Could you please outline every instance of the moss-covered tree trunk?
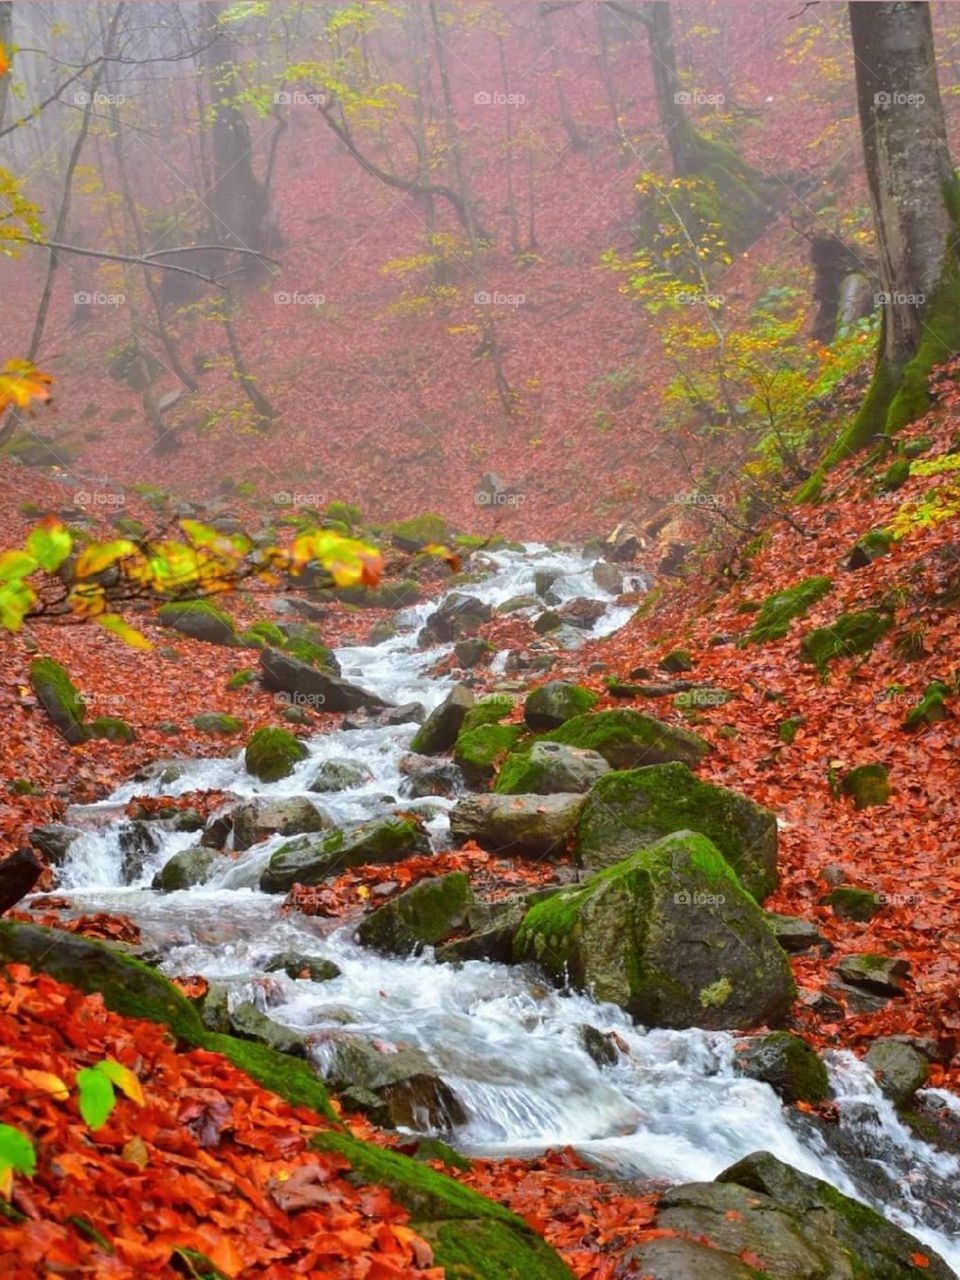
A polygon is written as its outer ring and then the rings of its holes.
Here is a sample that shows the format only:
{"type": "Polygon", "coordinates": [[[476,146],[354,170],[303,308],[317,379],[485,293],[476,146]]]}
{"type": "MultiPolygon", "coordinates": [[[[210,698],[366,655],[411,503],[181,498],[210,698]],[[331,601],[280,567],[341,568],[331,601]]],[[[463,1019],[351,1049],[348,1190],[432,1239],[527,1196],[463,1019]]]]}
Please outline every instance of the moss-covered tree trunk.
{"type": "Polygon", "coordinates": [[[924,412],[929,402],[927,384],[931,368],[960,350],[960,305],[957,250],[956,189],[938,83],[930,11],[927,3],[884,3],[862,0],[849,6],[863,149],[876,233],[883,312],[881,342],[873,382],[857,418],[828,456],[827,465],[909,423],[924,412]]]}

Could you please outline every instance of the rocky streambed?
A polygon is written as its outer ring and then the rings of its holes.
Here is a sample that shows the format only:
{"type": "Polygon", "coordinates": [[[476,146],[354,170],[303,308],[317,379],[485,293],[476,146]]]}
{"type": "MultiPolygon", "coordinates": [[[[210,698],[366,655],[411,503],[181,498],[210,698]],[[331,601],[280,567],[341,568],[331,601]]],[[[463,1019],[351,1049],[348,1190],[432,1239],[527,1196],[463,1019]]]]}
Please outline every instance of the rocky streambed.
{"type": "MultiPolygon", "coordinates": [[[[755,1274],[741,1254],[757,1255],[779,1276],[949,1274],[960,1258],[960,1160],[917,1132],[906,1114],[927,1108],[960,1119],[960,1100],[923,1086],[922,1051],[906,1043],[878,1046],[881,1077],[849,1053],[816,1054],[787,1030],[745,1038],[740,1033],[785,1023],[795,991],[786,952],[819,943],[807,922],[769,916],[759,905],[776,882],[776,817],[736,792],[702,782],[695,769],[710,747],[699,735],[632,711],[594,711],[594,694],[557,681],[527,697],[520,722],[509,688],[478,700],[466,682],[429,674],[449,652],[467,669],[476,629],[495,607],[557,616],[545,628],[560,647],[616,630],[630,615],[603,560],[534,546],[490,555],[488,575],[465,589],[399,614],[397,631],[379,644],[337,649],[335,665],[310,662],[270,648],[261,657],[261,679],[286,707],[300,703],[345,713],[344,728],[305,741],[268,729],[238,757],[160,762],[101,804],[72,810],[62,830],[39,834],[60,863],[58,892],[69,895],[75,911],[123,911],[141,926],[144,954],[166,974],[202,974],[211,985],[201,1013],[206,1024],[308,1059],[345,1101],[385,1125],[441,1135],[466,1153],[527,1154],[568,1143],[611,1174],[674,1185],[660,1205],[664,1225],[714,1242],[725,1275],[755,1274]],[[503,900],[485,901],[462,869],[427,878],[347,924],[283,909],[293,884],[319,887],[351,866],[390,865],[470,841],[495,855],[555,866],[548,885],[503,900]],[[124,807],[133,796],[173,796],[208,791],[231,796],[206,821],[188,811],[131,819],[124,807]],[[887,1226],[843,1197],[880,1209],[887,1226]],[[829,1098],[836,1112],[829,1124],[816,1109],[829,1098]]],[[[704,1266],[703,1248],[685,1237],[648,1244],[622,1274],[688,1275],[704,1266]]],[[[897,974],[869,958],[848,957],[844,981],[867,1000],[896,991],[897,974]]],[[[489,661],[495,673],[509,666],[506,651],[489,661]]]]}

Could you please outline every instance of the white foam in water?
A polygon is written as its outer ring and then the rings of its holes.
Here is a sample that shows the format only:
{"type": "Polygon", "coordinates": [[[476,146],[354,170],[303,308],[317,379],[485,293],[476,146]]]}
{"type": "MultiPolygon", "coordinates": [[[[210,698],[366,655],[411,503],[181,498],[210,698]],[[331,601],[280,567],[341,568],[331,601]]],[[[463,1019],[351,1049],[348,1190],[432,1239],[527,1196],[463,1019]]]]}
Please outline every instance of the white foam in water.
{"type": "MultiPolygon", "coordinates": [[[[435,798],[417,802],[401,798],[399,763],[417,726],[409,726],[330,733],[309,740],[309,755],[288,778],[266,786],[246,774],[238,757],[192,762],[172,784],[126,782],[109,802],[82,810],[82,821],[99,816],[101,826],[72,845],[59,884],[73,893],[79,910],[123,910],[142,926],[145,942],[162,946],[168,973],[199,973],[229,985],[234,1002],[255,997],[279,1021],[317,1036],[316,1059],[321,1068],[330,1036],[352,1033],[421,1048],[458,1095],[469,1118],[454,1136],[459,1147],[474,1153],[533,1153],[568,1143],[616,1175],[682,1181],[711,1179],[727,1166],[758,1148],[871,1202],[958,1268],[960,1264],[960,1211],[956,1196],[934,1214],[935,1189],[960,1182],[960,1161],[926,1146],[903,1127],[866,1065],[849,1054],[830,1054],[828,1065],[845,1136],[855,1142],[890,1193],[870,1195],[816,1127],[782,1105],[770,1087],[734,1074],[734,1038],[726,1033],[650,1031],[635,1027],[617,1007],[557,992],[528,969],[472,961],[459,967],[435,964],[431,955],[397,960],[364,950],[329,920],[281,914],[281,898],[258,893],[255,886],[279,836],[213,868],[206,886],[162,896],[145,888],[168,856],[196,841],[196,833],[163,834],[136,886],[121,889],[117,802],[134,796],[216,788],[242,795],[300,795],[321,761],[343,756],[366,766],[372,779],[341,794],[311,796],[338,824],[417,805],[434,815],[429,829],[442,839],[448,802],[435,798]],[[270,956],[287,948],[333,959],[342,976],[321,984],[271,973],[267,991],[259,979],[270,956]],[[599,1068],[580,1043],[583,1025],[614,1032],[627,1049],[614,1066],[599,1068]]],[[[444,697],[452,681],[425,675],[449,646],[419,651],[416,634],[437,601],[410,608],[398,617],[399,634],[381,645],[337,649],[344,676],[395,703],[421,701],[428,710],[444,697]]],[[[561,600],[585,596],[609,603],[591,635],[609,635],[632,615],[592,582],[592,560],[535,544],[521,551],[484,553],[493,570],[484,580],[460,588],[494,605],[533,592],[534,570],[548,568],[560,572],[553,589],[561,600]]],[[[928,1091],[937,1103],[960,1114],[960,1099],[941,1091],[928,1091]]],[[[506,652],[496,655],[497,671],[504,670],[506,652]]]]}

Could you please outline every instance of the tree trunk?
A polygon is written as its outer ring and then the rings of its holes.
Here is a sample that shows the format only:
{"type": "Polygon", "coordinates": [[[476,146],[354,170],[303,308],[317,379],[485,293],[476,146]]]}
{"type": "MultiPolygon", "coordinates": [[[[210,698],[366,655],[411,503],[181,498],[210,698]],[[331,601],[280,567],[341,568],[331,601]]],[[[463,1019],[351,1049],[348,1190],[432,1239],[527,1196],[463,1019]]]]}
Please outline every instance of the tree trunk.
{"type": "Polygon", "coordinates": [[[957,253],[958,190],[951,163],[937,76],[930,11],[927,3],[881,3],[865,0],[849,5],[861,133],[876,234],[883,317],[877,364],[871,386],[855,421],[826,456],[815,482],[799,496],[814,497],[824,471],[856,450],[895,432],[924,413],[929,405],[928,379],[931,369],[960,350],[960,275],[957,253]]]}

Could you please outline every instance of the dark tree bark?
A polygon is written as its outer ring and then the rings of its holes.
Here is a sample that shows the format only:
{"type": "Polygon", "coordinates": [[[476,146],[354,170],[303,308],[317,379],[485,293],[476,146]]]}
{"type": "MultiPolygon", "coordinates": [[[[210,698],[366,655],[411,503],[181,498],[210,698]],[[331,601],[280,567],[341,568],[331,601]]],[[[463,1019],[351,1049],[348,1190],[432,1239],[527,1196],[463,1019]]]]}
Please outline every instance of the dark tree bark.
{"type": "Polygon", "coordinates": [[[31,891],[43,870],[43,866],[30,849],[22,848],[0,862],[0,915],[7,911],[31,891]]]}

